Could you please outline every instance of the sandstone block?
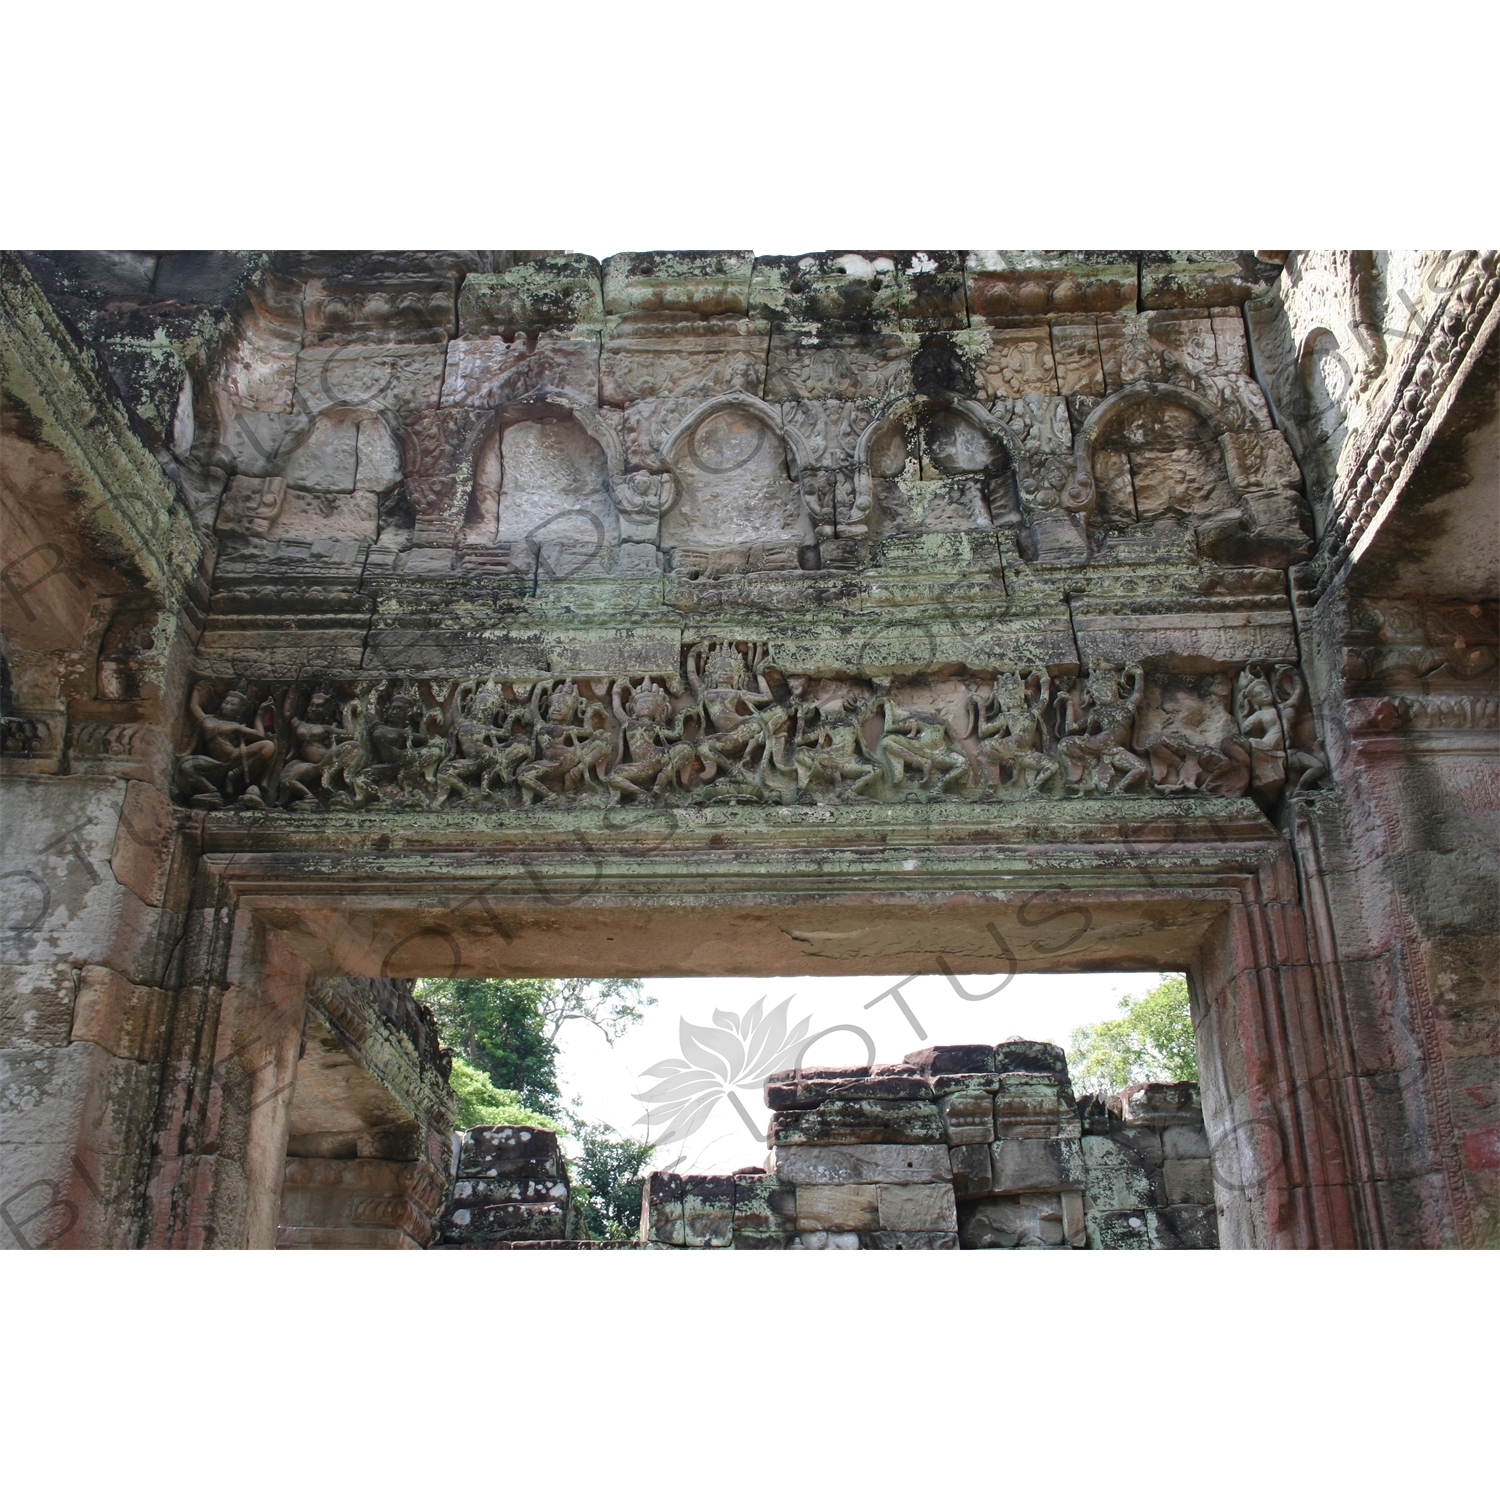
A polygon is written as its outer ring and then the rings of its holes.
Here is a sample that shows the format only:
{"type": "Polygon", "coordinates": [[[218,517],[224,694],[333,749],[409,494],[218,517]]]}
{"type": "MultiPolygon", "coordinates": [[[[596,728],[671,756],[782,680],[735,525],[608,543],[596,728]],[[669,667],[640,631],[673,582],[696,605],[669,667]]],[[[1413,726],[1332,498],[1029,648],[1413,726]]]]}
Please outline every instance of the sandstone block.
{"type": "Polygon", "coordinates": [[[1120,1093],[1120,1111],[1125,1121],[1132,1124],[1162,1127],[1172,1125],[1201,1125],[1202,1115],[1199,1085],[1193,1082],[1133,1084],[1120,1093]]]}
{"type": "Polygon", "coordinates": [[[356,473],[354,489],[380,495],[392,489],[402,478],[402,454],[385,420],[373,418],[360,422],[356,451],[356,473]]]}
{"type": "Polygon", "coordinates": [[[796,1227],[799,1232],[853,1232],[875,1230],[881,1228],[879,1210],[879,1188],[872,1184],[854,1184],[845,1182],[835,1185],[798,1185],[796,1227]]]}
{"type": "Polygon", "coordinates": [[[1073,1248],[1084,1248],[1086,1244],[1086,1223],[1083,1194],[1066,1191],[1060,1194],[1064,1237],[1073,1248]]]}
{"type": "Polygon", "coordinates": [[[502,272],[471,274],[465,278],[458,296],[458,324],[461,335],[566,327],[582,322],[597,322],[603,313],[600,265],[586,255],[558,255],[529,260],[502,272]]]}
{"type": "Polygon", "coordinates": [[[1069,1243],[1065,1234],[1063,1202],[1058,1194],[1027,1194],[1012,1196],[996,1196],[963,1204],[960,1216],[960,1244],[965,1249],[1067,1248],[1069,1243]]]}
{"type": "Polygon", "coordinates": [[[858,1232],[840,1231],[811,1230],[792,1238],[787,1248],[797,1250],[856,1250],[861,1248],[861,1236],[858,1232]]]}
{"type": "Polygon", "coordinates": [[[290,488],[303,491],[348,492],[355,488],[358,451],[358,421],[351,413],[335,412],[319,417],[285,462],[282,476],[290,488]]]}
{"type": "Polygon", "coordinates": [[[996,1136],[1078,1135],[1081,1130],[1071,1094],[1055,1076],[1035,1073],[1012,1073],[1000,1075],[1000,1086],[994,1097],[994,1120],[996,1136]]]}
{"type": "Polygon", "coordinates": [[[163,990],[134,985],[111,969],[90,964],[81,971],[78,993],[73,1012],[72,1040],[94,1042],[116,1057],[153,1062],[164,1055],[170,1018],[170,996],[163,990]]]}
{"type": "Polygon", "coordinates": [[[1218,1249],[1219,1243],[1217,1211],[1210,1205],[1173,1205],[1159,1211],[1156,1216],[1155,1247],[1163,1249],[1218,1249]]]}
{"type": "Polygon", "coordinates": [[[1169,1160],[1185,1160],[1210,1157],[1211,1152],[1206,1130],[1201,1124],[1167,1125],[1161,1133],[1164,1155],[1169,1160]]]}
{"type": "Polygon", "coordinates": [[[1137,297],[1137,263],[1134,257],[1108,251],[1075,252],[1001,251],[971,251],[966,264],[970,310],[973,317],[1014,319],[1031,315],[1109,312],[1122,307],[1135,308],[1137,297]]]}
{"type": "Polygon", "coordinates": [[[604,309],[607,314],[670,320],[744,317],[748,304],[753,253],[745,251],[706,251],[702,252],[620,253],[602,262],[604,309]]]}
{"type": "Polygon", "coordinates": [[[735,1216],[736,1180],[733,1176],[711,1176],[687,1175],[682,1177],[683,1242],[689,1246],[703,1248],[724,1248],[732,1242],[735,1216]]]}
{"type": "Polygon", "coordinates": [[[944,1074],[990,1073],[994,1070],[994,1048],[982,1045],[945,1045],[926,1048],[907,1054],[903,1061],[929,1077],[944,1074]]]}
{"type": "Polygon", "coordinates": [[[948,1143],[952,1146],[987,1144],[994,1139],[994,1100],[990,1094],[978,1091],[948,1095],[942,1099],[939,1106],[948,1143]]]}
{"type": "Polygon", "coordinates": [[[568,1216],[566,1204],[549,1202],[532,1204],[498,1204],[469,1208],[457,1208],[443,1221],[442,1238],[449,1241],[462,1238],[507,1240],[567,1238],[568,1216]]]}
{"type": "Polygon", "coordinates": [[[1164,1165],[1162,1173],[1167,1204],[1187,1204],[1212,1205],[1214,1201],[1214,1186],[1211,1161],[1204,1159],[1168,1159],[1164,1165]]]}
{"type": "Polygon", "coordinates": [[[642,1184],[642,1203],[639,1238],[644,1242],[673,1246],[685,1245],[685,1233],[682,1178],[673,1173],[649,1173],[642,1184]]]}
{"type": "Polygon", "coordinates": [[[172,805],[159,790],[145,781],[132,780],[127,783],[118,828],[110,856],[110,865],[116,879],[149,906],[161,907],[165,893],[177,831],[172,805]]]}
{"type": "Polygon", "coordinates": [[[557,1166],[560,1156],[555,1133],[544,1129],[512,1126],[479,1126],[465,1132],[460,1148],[457,1172],[459,1176],[560,1176],[557,1166]]]}
{"type": "Polygon", "coordinates": [[[810,1110],[774,1114],[769,1137],[772,1145],[828,1143],[890,1143],[935,1144],[944,1141],[943,1125],[935,1105],[927,1101],[846,1099],[839,1095],[810,1110]]]}
{"type": "Polygon", "coordinates": [[[65,1047],[70,1039],[74,1013],[75,971],[65,963],[6,965],[0,969],[0,1048],[65,1047]]]}
{"type": "Polygon", "coordinates": [[[453,1204],[472,1208],[502,1203],[565,1204],[570,1194],[567,1181],[547,1178],[498,1177],[494,1178],[460,1178],[453,1183],[453,1204]]]}
{"type": "Polygon", "coordinates": [[[1082,1189],[1085,1184],[1082,1153],[1078,1141],[1063,1139],[1000,1139],[991,1146],[994,1188],[997,1194],[1057,1190],[1065,1187],[1082,1189]]]}
{"type": "Polygon", "coordinates": [[[1000,1075],[991,1072],[974,1073],[935,1074],[929,1081],[935,1098],[941,1098],[951,1094],[981,1091],[993,1095],[1000,1088],[1000,1075]]]}
{"type": "Polygon", "coordinates": [[[1105,394],[1105,382],[1095,323],[1092,319],[1073,322],[1053,322],[1050,330],[1059,391],[1066,397],[1075,394],[1101,396],[1105,394]]]}
{"type": "Polygon", "coordinates": [[[930,1183],[950,1181],[951,1171],[948,1148],[942,1145],[807,1145],[777,1146],[775,1158],[775,1171],[778,1181],[794,1185],[844,1183],[930,1183]]]}
{"type": "Polygon", "coordinates": [[[763,1085],[763,1093],[767,1105],[774,1110],[810,1109],[833,1095],[842,1084],[869,1078],[869,1067],[848,1067],[798,1071],[785,1070],[768,1075],[763,1085]]]}
{"type": "Polygon", "coordinates": [[[624,406],[633,401],[662,398],[707,398],[735,391],[747,391],[758,397],[765,385],[766,335],[747,322],[715,334],[695,333],[674,339],[614,337],[606,339],[601,350],[598,397],[605,405],[624,406]]]}
{"type": "Polygon", "coordinates": [[[899,1231],[884,1230],[859,1235],[860,1248],[871,1250],[958,1250],[959,1244],[957,1233],[945,1231],[899,1231]]]}
{"type": "Polygon", "coordinates": [[[794,1246],[796,1237],[788,1233],[773,1233],[743,1232],[736,1230],[733,1236],[732,1248],[736,1250],[785,1250],[794,1246]]]}
{"type": "Polygon", "coordinates": [[[737,1243],[740,1236],[783,1235],[792,1229],[795,1217],[795,1189],[766,1174],[738,1175],[734,1178],[733,1230],[737,1243]]]}
{"type": "Polygon", "coordinates": [[[1150,1210],[1105,1211],[1089,1217],[1088,1248],[1110,1250],[1144,1250],[1152,1248],[1152,1231],[1147,1216],[1154,1217],[1150,1210]]]}
{"type": "Polygon", "coordinates": [[[879,1226],[881,1230],[957,1233],[957,1221],[954,1193],[950,1183],[883,1185],[879,1188],[879,1226]]]}
{"type": "Polygon", "coordinates": [[[1027,395],[1057,395],[1057,383],[1053,351],[1049,332],[1044,324],[1033,328],[1012,328],[992,330],[990,347],[979,363],[979,374],[985,396],[992,401],[996,396],[1017,398],[1027,395]]]}
{"type": "MultiPolygon", "coordinates": [[[[290,1250],[420,1250],[427,1247],[424,1239],[416,1239],[398,1227],[339,1225],[282,1225],[277,1228],[275,1248],[290,1250]]],[[[488,1248],[482,1242],[478,1244],[430,1247],[435,1248],[488,1248]]],[[[493,1248],[502,1248],[503,1242],[496,1242],[493,1248]]]]}
{"type": "Polygon", "coordinates": [[[301,409],[315,413],[340,404],[399,412],[438,404],[446,355],[442,343],[417,345],[321,346],[300,351],[296,364],[296,400],[301,409]]]}
{"type": "Polygon", "coordinates": [[[1112,1137],[1091,1135],[1083,1138],[1081,1146],[1085,1167],[1085,1177],[1090,1207],[1104,1211],[1137,1210],[1155,1206],[1160,1200],[1158,1163],[1143,1161],[1130,1142],[1121,1142],[1112,1137]]]}
{"type": "Polygon", "coordinates": [[[514,402],[560,398],[590,406],[596,402],[599,367],[598,337],[569,337],[545,332],[532,340],[519,333],[508,341],[499,336],[453,340],[447,347],[442,392],[443,405],[489,408],[514,402]]]}
{"type": "Polygon", "coordinates": [[[338,275],[313,279],[306,284],[303,301],[304,322],[308,343],[360,340],[371,341],[399,339],[415,343],[440,342],[454,330],[454,275],[405,275],[373,277],[338,275]]]}
{"type": "Polygon", "coordinates": [[[903,1064],[889,1064],[873,1066],[868,1077],[853,1079],[833,1090],[832,1098],[843,1099],[923,1100],[932,1098],[930,1084],[918,1071],[903,1064]]]}
{"type": "Polygon", "coordinates": [[[993,1172],[991,1152],[988,1143],[952,1147],[949,1154],[956,1196],[960,1198],[989,1196],[993,1189],[993,1172]]]}
{"type": "Polygon", "coordinates": [[[1065,1078],[1067,1073],[1066,1055],[1062,1048],[1051,1043],[1022,1040],[998,1044],[995,1049],[994,1071],[1004,1075],[1030,1072],[1052,1074],[1065,1078]]]}
{"type": "Polygon", "coordinates": [[[872,402],[911,388],[911,357],[919,342],[914,335],[890,332],[849,335],[821,329],[772,334],[767,369],[767,400],[814,401],[863,398],[872,402]]]}

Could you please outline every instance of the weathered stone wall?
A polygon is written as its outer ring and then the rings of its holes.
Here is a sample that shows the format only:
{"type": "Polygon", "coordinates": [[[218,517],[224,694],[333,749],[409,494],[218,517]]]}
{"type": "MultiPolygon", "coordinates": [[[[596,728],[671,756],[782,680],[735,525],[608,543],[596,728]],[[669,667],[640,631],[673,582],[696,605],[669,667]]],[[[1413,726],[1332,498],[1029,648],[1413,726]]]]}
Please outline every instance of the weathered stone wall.
{"type": "Polygon", "coordinates": [[[435,1220],[449,1193],[452,1170],[449,1143],[456,1102],[446,1083],[452,1060],[440,1046],[432,1015],[413,998],[410,981],[344,979],[315,981],[307,992],[296,1071],[289,1084],[276,1236],[277,1248],[426,1248],[436,1236],[435,1220]]]}
{"type": "Polygon", "coordinates": [[[862,252],[767,258],[736,252],[585,257],[538,252],[8,255],[1,268],[4,891],[12,898],[0,992],[4,1235],[17,1244],[262,1245],[278,1235],[280,1102],[259,1106],[258,1078],[290,1079],[315,981],[444,973],[974,972],[1181,965],[1190,979],[1224,1243],[1240,1245],[1476,1245],[1496,1242],[1499,1165],[1496,874],[1500,547],[1495,534],[1497,265],[1491,252],[862,252]]]}
{"type": "Polygon", "coordinates": [[[768,1077],[764,1092],[772,1113],[768,1167],[719,1177],[651,1173],[643,1186],[640,1240],[647,1245],[687,1248],[940,1250],[947,1249],[1216,1249],[1218,1238],[1210,1151],[1196,1084],[1136,1084],[1119,1096],[1074,1099],[1063,1053],[1052,1044],[1014,1041],[997,1046],[941,1046],[910,1054],[902,1064],[782,1072],[768,1077]]]}

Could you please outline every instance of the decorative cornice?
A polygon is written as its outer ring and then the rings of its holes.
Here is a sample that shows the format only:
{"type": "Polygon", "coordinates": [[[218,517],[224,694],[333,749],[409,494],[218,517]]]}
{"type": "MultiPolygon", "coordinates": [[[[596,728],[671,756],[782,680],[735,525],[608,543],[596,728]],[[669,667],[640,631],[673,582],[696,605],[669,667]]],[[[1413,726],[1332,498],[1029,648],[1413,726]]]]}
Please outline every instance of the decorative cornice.
{"type": "Polygon", "coordinates": [[[1314,566],[1321,594],[1348,571],[1373,541],[1383,520],[1396,503],[1442,423],[1469,370],[1500,321],[1500,279],[1497,252],[1469,252],[1463,259],[1451,289],[1439,304],[1422,335],[1414,353],[1397,376],[1382,415],[1349,440],[1359,446],[1358,457],[1343,468],[1331,496],[1330,523],[1314,566]]]}
{"type": "Polygon", "coordinates": [[[167,474],[133,429],[125,407],[94,359],[78,346],[18,255],[5,251],[0,254],[0,353],[7,392],[27,408],[40,427],[39,438],[62,454],[72,468],[81,505],[80,523],[108,562],[137,577],[166,602],[199,569],[203,546],[167,474]]]}
{"type": "Polygon", "coordinates": [[[1480,692],[1469,694],[1396,695],[1351,700],[1348,707],[1350,733],[1357,738],[1387,735],[1402,732],[1500,731],[1500,695],[1480,692]]]}

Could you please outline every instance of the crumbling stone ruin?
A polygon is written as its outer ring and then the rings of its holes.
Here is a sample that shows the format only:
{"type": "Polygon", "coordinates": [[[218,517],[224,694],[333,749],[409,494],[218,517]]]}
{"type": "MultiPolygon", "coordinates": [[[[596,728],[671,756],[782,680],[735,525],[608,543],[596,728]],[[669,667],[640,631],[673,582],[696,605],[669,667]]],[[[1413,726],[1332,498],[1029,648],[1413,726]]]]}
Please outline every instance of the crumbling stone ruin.
{"type": "Polygon", "coordinates": [[[452,1193],[442,1216],[437,1239],[438,1248],[507,1248],[522,1242],[561,1244],[574,1240],[576,1226],[566,1162],[554,1131],[518,1126],[482,1126],[454,1135],[452,1193]]]}
{"type": "Polygon", "coordinates": [[[715,1177],[652,1173],[644,1184],[640,1241],[659,1247],[759,1249],[1208,1249],[1218,1245],[1211,1158],[1195,1083],[1138,1083],[1116,1096],[1073,1097],[1064,1055],[1050,1043],[1014,1041],[996,1046],[941,1046],[910,1054],[902,1064],[786,1071],[769,1076],[764,1092],[772,1113],[768,1166],[715,1177]]]}
{"type": "Polygon", "coordinates": [[[1232,1246],[1476,1246],[1500,1243],[1496,906],[1500,637],[1496,385],[1500,283],[1493,251],[862,251],[764,257],[741,251],[584,255],[518,251],[6,254],[1,261],[0,872],[0,1242],[26,1247],[420,1243],[443,1206],[451,1163],[436,1046],[380,986],[424,975],[976,974],[1181,968],[1189,976],[1220,1242],[1232,1246]]]}

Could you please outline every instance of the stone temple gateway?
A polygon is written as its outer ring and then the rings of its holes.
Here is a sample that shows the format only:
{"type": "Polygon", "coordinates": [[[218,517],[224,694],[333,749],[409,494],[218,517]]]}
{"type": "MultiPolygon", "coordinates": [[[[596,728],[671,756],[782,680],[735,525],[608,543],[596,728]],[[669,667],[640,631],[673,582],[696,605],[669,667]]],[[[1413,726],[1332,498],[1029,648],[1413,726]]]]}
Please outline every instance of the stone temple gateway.
{"type": "MultiPolygon", "coordinates": [[[[757,257],[744,251],[577,256],[553,252],[24,254],[0,263],[3,430],[0,1244],[43,1246],[428,1245],[455,1201],[445,1060],[406,980],[421,975],[837,974],[1186,969],[1193,1002],[1218,1243],[1233,1247],[1466,1247],[1498,1244],[1497,808],[1500,804],[1500,541],[1495,254],[1474,252],[926,252],[757,257]]],[[[659,1183],[646,1230],[667,1244],[690,1213],[714,1218],[733,1180],[690,1209],[686,1187],[659,1183]]],[[[991,1166],[1041,1148],[991,1125],[944,1116],[943,1131],[990,1129],[991,1166]]],[[[874,1225],[899,1183],[842,1199],[874,1225]]],[[[1057,1235],[1083,1233],[1064,1193],[1057,1235]]]]}

